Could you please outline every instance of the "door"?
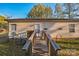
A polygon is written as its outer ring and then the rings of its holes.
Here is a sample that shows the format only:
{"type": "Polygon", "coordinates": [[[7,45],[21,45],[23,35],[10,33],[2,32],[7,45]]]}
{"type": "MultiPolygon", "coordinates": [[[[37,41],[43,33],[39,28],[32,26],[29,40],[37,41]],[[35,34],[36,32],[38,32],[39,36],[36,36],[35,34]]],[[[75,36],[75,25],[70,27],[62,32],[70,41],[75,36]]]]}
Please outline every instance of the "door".
{"type": "Polygon", "coordinates": [[[11,31],[14,32],[16,31],[16,24],[11,24],[11,31]]]}
{"type": "Polygon", "coordinates": [[[42,29],[41,24],[36,24],[35,27],[36,35],[37,37],[41,37],[41,36],[42,32],[41,34],[42,29]]]}
{"type": "Polygon", "coordinates": [[[38,34],[40,31],[40,24],[35,24],[35,30],[38,34]]]}
{"type": "Polygon", "coordinates": [[[16,36],[16,24],[11,24],[11,35],[12,37],[16,36]]]}

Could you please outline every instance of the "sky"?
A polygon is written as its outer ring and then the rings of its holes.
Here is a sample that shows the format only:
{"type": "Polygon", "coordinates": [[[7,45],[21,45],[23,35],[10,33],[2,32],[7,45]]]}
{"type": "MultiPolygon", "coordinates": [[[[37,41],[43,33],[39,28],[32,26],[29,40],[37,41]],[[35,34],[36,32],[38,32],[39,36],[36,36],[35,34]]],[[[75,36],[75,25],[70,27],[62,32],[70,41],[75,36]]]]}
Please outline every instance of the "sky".
{"type": "MultiPolygon", "coordinates": [[[[5,16],[11,18],[26,18],[28,13],[33,7],[33,6],[37,4],[33,3],[0,3],[0,15],[5,16]]],[[[54,6],[55,8],[55,3],[44,3],[44,5],[49,6],[54,10],[55,9],[54,6]]]]}

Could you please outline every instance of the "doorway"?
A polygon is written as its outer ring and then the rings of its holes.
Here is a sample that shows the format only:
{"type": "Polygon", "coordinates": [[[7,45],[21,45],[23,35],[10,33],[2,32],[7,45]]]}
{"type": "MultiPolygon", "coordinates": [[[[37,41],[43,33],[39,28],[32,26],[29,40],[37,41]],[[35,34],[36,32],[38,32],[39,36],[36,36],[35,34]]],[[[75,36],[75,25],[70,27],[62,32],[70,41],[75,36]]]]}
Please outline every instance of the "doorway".
{"type": "Polygon", "coordinates": [[[40,31],[40,24],[35,24],[35,29],[36,33],[39,33],[40,31]]]}

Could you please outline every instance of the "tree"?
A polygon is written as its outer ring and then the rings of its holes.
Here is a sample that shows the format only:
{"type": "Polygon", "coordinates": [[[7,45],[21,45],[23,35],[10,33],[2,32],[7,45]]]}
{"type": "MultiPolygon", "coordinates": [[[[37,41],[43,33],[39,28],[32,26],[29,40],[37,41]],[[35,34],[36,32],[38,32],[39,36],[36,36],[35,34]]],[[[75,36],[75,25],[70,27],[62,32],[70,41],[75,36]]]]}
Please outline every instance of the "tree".
{"type": "Polygon", "coordinates": [[[77,3],[64,3],[63,6],[63,13],[65,18],[70,18],[68,19],[75,18],[79,17],[79,4],[77,3]]]}
{"type": "Polygon", "coordinates": [[[0,16],[0,23],[4,22],[5,17],[4,16],[0,16]]]}
{"type": "Polygon", "coordinates": [[[34,6],[28,14],[28,18],[50,18],[52,15],[52,9],[51,8],[46,6],[42,4],[38,4],[34,6]]]}
{"type": "Polygon", "coordinates": [[[6,17],[2,16],[0,16],[0,28],[6,28],[7,24],[8,26],[7,21],[5,21],[6,17]]]}
{"type": "Polygon", "coordinates": [[[73,18],[79,18],[79,3],[74,3],[72,7],[73,8],[73,11],[72,11],[73,12],[73,18]],[[73,8],[74,7],[74,8],[73,8]]]}
{"type": "Polygon", "coordinates": [[[62,4],[58,3],[55,5],[55,17],[58,18],[63,18],[62,6],[62,4]]]}

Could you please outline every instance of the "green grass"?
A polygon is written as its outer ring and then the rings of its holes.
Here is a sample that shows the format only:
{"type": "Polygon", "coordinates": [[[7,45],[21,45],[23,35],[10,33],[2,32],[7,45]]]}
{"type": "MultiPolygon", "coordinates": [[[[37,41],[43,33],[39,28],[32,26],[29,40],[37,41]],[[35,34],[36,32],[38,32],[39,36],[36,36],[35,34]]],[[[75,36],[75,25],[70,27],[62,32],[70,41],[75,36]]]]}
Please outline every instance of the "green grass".
{"type": "Polygon", "coordinates": [[[5,43],[0,43],[0,56],[4,56],[7,55],[8,56],[10,51],[9,50],[9,43],[7,42],[5,43]]]}
{"type": "Polygon", "coordinates": [[[18,48],[14,48],[16,47],[10,45],[11,42],[8,42],[4,43],[0,43],[0,56],[22,56],[26,55],[25,51],[22,50],[22,47],[24,46],[20,45],[19,44],[18,48]]]}
{"type": "MultiPolygon", "coordinates": [[[[17,49],[17,45],[12,42],[14,41],[10,41],[3,43],[4,42],[0,42],[0,56],[24,56],[29,54],[27,52],[22,50],[23,45],[20,44],[20,46],[19,44],[17,49]]],[[[4,32],[6,33],[0,34],[0,37],[4,37],[6,40],[5,36],[8,36],[8,32],[4,32]]]]}
{"type": "Polygon", "coordinates": [[[56,41],[59,45],[61,48],[60,52],[59,50],[59,55],[66,56],[77,56],[78,55],[79,57],[79,39],[63,39],[56,41]]]}

